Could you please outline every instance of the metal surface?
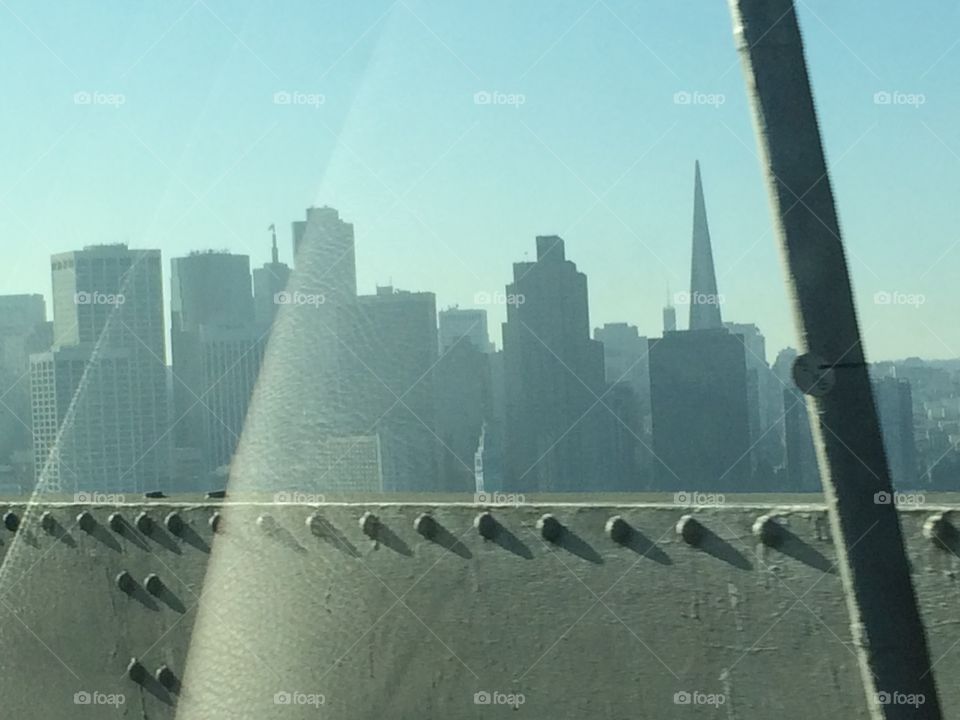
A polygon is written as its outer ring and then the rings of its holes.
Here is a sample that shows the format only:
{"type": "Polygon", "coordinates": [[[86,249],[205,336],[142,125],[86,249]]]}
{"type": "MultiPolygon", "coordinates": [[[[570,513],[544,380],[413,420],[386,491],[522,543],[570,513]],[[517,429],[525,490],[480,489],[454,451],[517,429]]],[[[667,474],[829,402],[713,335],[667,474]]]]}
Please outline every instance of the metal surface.
{"type": "Polygon", "coordinates": [[[893,492],[864,354],[836,210],[822,144],[793,0],[731,0],[737,42],[744,62],[762,154],[761,162],[768,183],[798,324],[802,331],[804,353],[795,375],[807,376],[806,389],[814,400],[810,416],[844,584],[867,697],[873,718],[941,718],[924,630],[919,614],[894,505],[877,501],[893,492]],[[903,696],[925,698],[921,709],[885,700],[903,696]],[[815,381],[816,368],[824,375],[821,382],[815,381]]]}
{"type": "MultiPolygon", "coordinates": [[[[537,504],[503,507],[432,503],[295,505],[155,502],[122,506],[46,505],[61,530],[45,531],[39,509],[7,506],[23,519],[16,531],[4,530],[2,551],[18,556],[5,566],[0,606],[0,689],[5,717],[75,720],[79,718],[484,718],[496,715],[538,718],[753,718],[868,717],[824,506],[784,504],[772,495],[763,503],[696,508],[660,504],[537,504]],[[76,692],[125,697],[117,708],[74,704],[76,692]],[[524,700],[517,710],[474,703],[478,693],[524,700]],[[694,546],[677,534],[677,523],[685,514],[694,517],[700,530],[694,546]],[[778,526],[775,546],[754,533],[772,519],[778,526]],[[173,511],[182,519],[179,536],[169,532],[163,521],[173,511]],[[149,536],[134,524],[141,511],[153,520],[149,536]],[[127,521],[122,532],[111,530],[109,519],[115,512],[127,521]],[[94,520],[89,532],[76,525],[82,511],[94,520]],[[552,541],[542,538],[543,527],[560,528],[552,541]],[[695,703],[711,697],[724,697],[723,706],[695,703]],[[215,536],[208,520],[219,512],[221,524],[215,536]]],[[[901,511],[911,561],[940,676],[950,678],[960,672],[956,547],[943,547],[954,504],[901,511]]],[[[960,703],[960,686],[946,684],[945,701],[960,703]]]]}

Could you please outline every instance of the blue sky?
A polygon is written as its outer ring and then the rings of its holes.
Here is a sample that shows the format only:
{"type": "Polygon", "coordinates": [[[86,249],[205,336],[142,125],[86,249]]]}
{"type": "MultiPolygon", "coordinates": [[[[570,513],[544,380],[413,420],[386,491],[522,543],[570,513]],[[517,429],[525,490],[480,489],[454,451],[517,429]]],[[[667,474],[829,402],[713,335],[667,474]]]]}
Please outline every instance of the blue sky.
{"type": "MultiPolygon", "coordinates": [[[[283,259],[290,261],[289,225],[311,204],[330,204],[356,226],[359,287],[369,293],[377,283],[437,292],[439,305],[473,306],[476,295],[501,290],[511,277],[511,263],[533,255],[536,234],[562,234],[571,259],[589,276],[592,323],[628,321],[657,336],[667,286],[682,291],[688,280],[694,159],[701,161],[725,319],[757,323],[768,338],[768,356],[795,340],[728,11],[721,0],[488,0],[366,0],[350,3],[252,0],[76,1],[4,0],[0,5],[0,59],[5,97],[0,150],[0,292],[49,292],[49,254],[93,243],[118,242],[162,249],[167,259],[197,248],[225,248],[267,261],[269,223],[279,227],[283,259]],[[522,97],[519,104],[475,104],[478,91],[522,97]],[[677,103],[677,92],[713,95],[714,104],[677,103]],[[278,105],[276,93],[290,93],[294,102],[278,105]]],[[[802,0],[799,11],[870,359],[960,356],[960,241],[955,194],[960,170],[960,2],[802,0]],[[877,304],[876,293],[923,302],[877,304]],[[890,105],[874,101],[883,92],[898,94],[890,105]]],[[[491,307],[491,327],[504,318],[503,308],[491,307]]]]}

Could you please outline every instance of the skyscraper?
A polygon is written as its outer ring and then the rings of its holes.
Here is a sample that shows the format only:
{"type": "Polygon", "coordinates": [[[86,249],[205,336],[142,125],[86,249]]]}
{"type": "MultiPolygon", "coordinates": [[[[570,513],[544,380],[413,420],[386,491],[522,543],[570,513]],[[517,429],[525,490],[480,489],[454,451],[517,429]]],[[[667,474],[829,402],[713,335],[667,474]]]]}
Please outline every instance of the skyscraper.
{"type": "Polygon", "coordinates": [[[681,332],[666,332],[663,338],[650,341],[650,365],[653,445],[658,488],[675,490],[724,491],[749,489],[752,473],[746,354],[743,337],[731,334],[723,325],[699,167],[697,162],[695,174],[690,301],[690,330],[681,332]]]}
{"type": "Polygon", "coordinates": [[[507,305],[507,321],[503,327],[504,372],[506,387],[506,487],[522,491],[587,491],[601,489],[606,481],[604,464],[610,456],[604,449],[612,414],[600,401],[605,389],[602,345],[590,338],[587,279],[565,256],[564,240],[556,236],[541,236],[536,239],[537,261],[514,263],[513,282],[506,287],[506,297],[519,300],[507,305]]]}
{"type": "Polygon", "coordinates": [[[594,338],[603,344],[605,373],[609,399],[606,403],[617,418],[613,428],[611,461],[613,466],[610,470],[612,480],[619,490],[638,490],[651,482],[652,466],[650,423],[650,375],[648,338],[640,336],[637,327],[626,323],[609,323],[594,331],[594,338]]]}
{"type": "Polygon", "coordinates": [[[82,250],[52,256],[54,347],[50,355],[32,363],[32,389],[38,474],[47,466],[48,453],[57,448],[48,468],[50,478],[70,476],[72,485],[63,489],[103,490],[103,482],[121,491],[153,490],[169,481],[171,473],[171,453],[167,435],[168,423],[161,259],[159,250],[129,250],[126,245],[87,246],[82,250]],[[105,435],[97,439],[87,430],[99,425],[95,431],[105,435]]]}
{"type": "MultiPolygon", "coordinates": [[[[324,283],[328,288],[328,295],[336,288],[337,292],[354,298],[357,294],[355,250],[353,225],[342,221],[337,210],[326,206],[318,208],[312,206],[306,210],[306,220],[293,222],[294,261],[297,268],[306,262],[324,268],[324,272],[329,274],[324,283]],[[300,257],[302,252],[306,252],[309,256],[300,257]]],[[[308,288],[300,288],[306,293],[308,288]]]]}
{"type": "Polygon", "coordinates": [[[263,355],[262,334],[255,324],[248,256],[209,251],[171,260],[171,335],[173,362],[173,391],[175,414],[174,434],[178,448],[192,448],[200,451],[201,471],[207,473],[228,465],[237,446],[263,355]]]}
{"type": "Polygon", "coordinates": [[[913,489],[917,487],[918,475],[918,462],[915,438],[912,390],[909,382],[895,377],[884,377],[876,380],[874,385],[876,401],[893,486],[898,489],[913,489]]]}
{"type": "Polygon", "coordinates": [[[42,295],[0,295],[0,465],[11,462],[14,453],[32,451],[30,384],[30,354],[48,351],[52,343],[52,325],[46,321],[46,305],[42,295]]]}
{"type": "Polygon", "coordinates": [[[722,327],[720,304],[722,300],[718,292],[711,242],[701,178],[699,162],[695,162],[695,174],[692,257],[691,269],[689,330],[713,329],[722,327]]]}
{"type": "Polygon", "coordinates": [[[464,338],[481,352],[492,352],[494,348],[489,338],[486,310],[478,309],[461,309],[457,306],[439,312],[439,335],[441,352],[451,347],[459,341],[464,338]]]}
{"type": "Polygon", "coordinates": [[[265,329],[269,328],[273,322],[280,304],[281,294],[286,291],[289,283],[291,270],[289,266],[279,261],[279,254],[275,226],[271,225],[269,229],[272,233],[271,262],[267,263],[253,271],[255,321],[258,327],[265,329]]]}
{"type": "Polygon", "coordinates": [[[433,370],[438,358],[436,301],[433,293],[401,291],[388,286],[378,287],[375,295],[358,297],[358,322],[353,333],[342,332],[341,337],[353,347],[344,348],[344,360],[355,367],[351,405],[359,415],[360,425],[355,428],[356,433],[369,433],[371,428],[379,437],[384,489],[388,491],[427,491],[439,489],[438,466],[440,454],[451,452],[441,444],[436,433],[436,401],[433,370]]]}

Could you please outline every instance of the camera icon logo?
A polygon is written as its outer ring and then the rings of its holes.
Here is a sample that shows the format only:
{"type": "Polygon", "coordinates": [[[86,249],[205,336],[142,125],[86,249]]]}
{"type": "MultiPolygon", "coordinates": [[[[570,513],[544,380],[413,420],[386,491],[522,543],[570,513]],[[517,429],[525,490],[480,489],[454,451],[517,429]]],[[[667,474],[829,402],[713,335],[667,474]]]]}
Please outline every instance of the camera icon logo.
{"type": "Polygon", "coordinates": [[[888,505],[892,503],[892,495],[885,491],[879,491],[874,496],[874,500],[875,504],[882,505],[888,505]]]}
{"type": "Polygon", "coordinates": [[[474,694],[474,703],[477,705],[490,705],[492,702],[492,697],[490,693],[485,691],[481,691],[474,694]]]}
{"type": "Polygon", "coordinates": [[[74,703],[78,705],[88,705],[92,703],[92,697],[91,693],[84,691],[80,691],[74,694],[74,703]]]}

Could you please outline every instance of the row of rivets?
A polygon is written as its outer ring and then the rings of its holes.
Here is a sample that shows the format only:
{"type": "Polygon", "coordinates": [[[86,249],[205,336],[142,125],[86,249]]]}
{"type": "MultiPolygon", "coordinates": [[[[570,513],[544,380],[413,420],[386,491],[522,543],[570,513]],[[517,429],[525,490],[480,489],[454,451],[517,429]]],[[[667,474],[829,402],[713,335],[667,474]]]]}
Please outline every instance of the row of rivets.
{"type": "MultiPolygon", "coordinates": [[[[175,673],[165,664],[158,667],[155,673],[154,677],[164,688],[171,690],[175,688],[177,684],[177,679],[175,673]]],[[[136,658],[132,658],[127,667],[127,674],[130,679],[138,684],[144,683],[148,675],[146,667],[136,658]]]]}
{"type": "MultiPolygon", "coordinates": [[[[163,582],[158,575],[151,573],[144,580],[143,587],[152,595],[159,596],[164,592],[165,586],[163,582]]],[[[135,591],[137,587],[137,583],[130,573],[126,571],[122,571],[116,576],[115,580],[118,587],[124,592],[129,594],[135,591]]]]}
{"type": "MultiPolygon", "coordinates": [[[[958,541],[960,534],[944,513],[938,513],[926,519],[923,529],[924,537],[941,547],[946,547],[958,541]]],[[[775,547],[783,538],[784,531],[776,515],[766,514],[758,517],[753,524],[752,533],[762,544],[775,547]]],[[[676,533],[686,543],[694,546],[700,543],[707,531],[693,515],[683,515],[676,525],[676,533]]],[[[617,544],[627,543],[633,532],[632,526],[617,514],[607,520],[604,532],[617,544]]],[[[541,516],[537,521],[536,526],[542,538],[549,542],[558,542],[564,531],[564,525],[550,513],[541,516]]],[[[485,511],[475,516],[474,527],[484,539],[494,539],[499,525],[491,512],[485,511]]],[[[435,537],[441,527],[429,513],[423,513],[414,520],[414,530],[427,539],[435,537]]],[[[358,520],[362,532],[370,538],[376,538],[381,524],[377,515],[368,511],[358,520]]],[[[164,518],[164,525],[169,532],[177,536],[182,535],[187,526],[178,511],[172,511],[164,518]]],[[[134,526],[143,534],[150,535],[155,529],[154,520],[144,511],[135,518],[134,526]]],[[[98,523],[90,512],[82,511],[76,518],[79,527],[86,532],[93,532],[98,523]]],[[[127,524],[120,513],[112,513],[108,521],[110,528],[119,534],[124,531],[127,524]]],[[[47,511],[41,515],[41,527],[51,534],[59,525],[51,512],[47,511]]],[[[20,527],[20,519],[12,510],[3,515],[4,526],[12,532],[20,527]]],[[[267,531],[276,529],[276,519],[265,513],[257,518],[257,525],[267,531]]],[[[213,532],[219,532],[222,522],[221,513],[215,512],[209,517],[209,526],[213,532]]],[[[315,514],[306,519],[310,529],[319,530],[323,520],[315,514]]]]}

